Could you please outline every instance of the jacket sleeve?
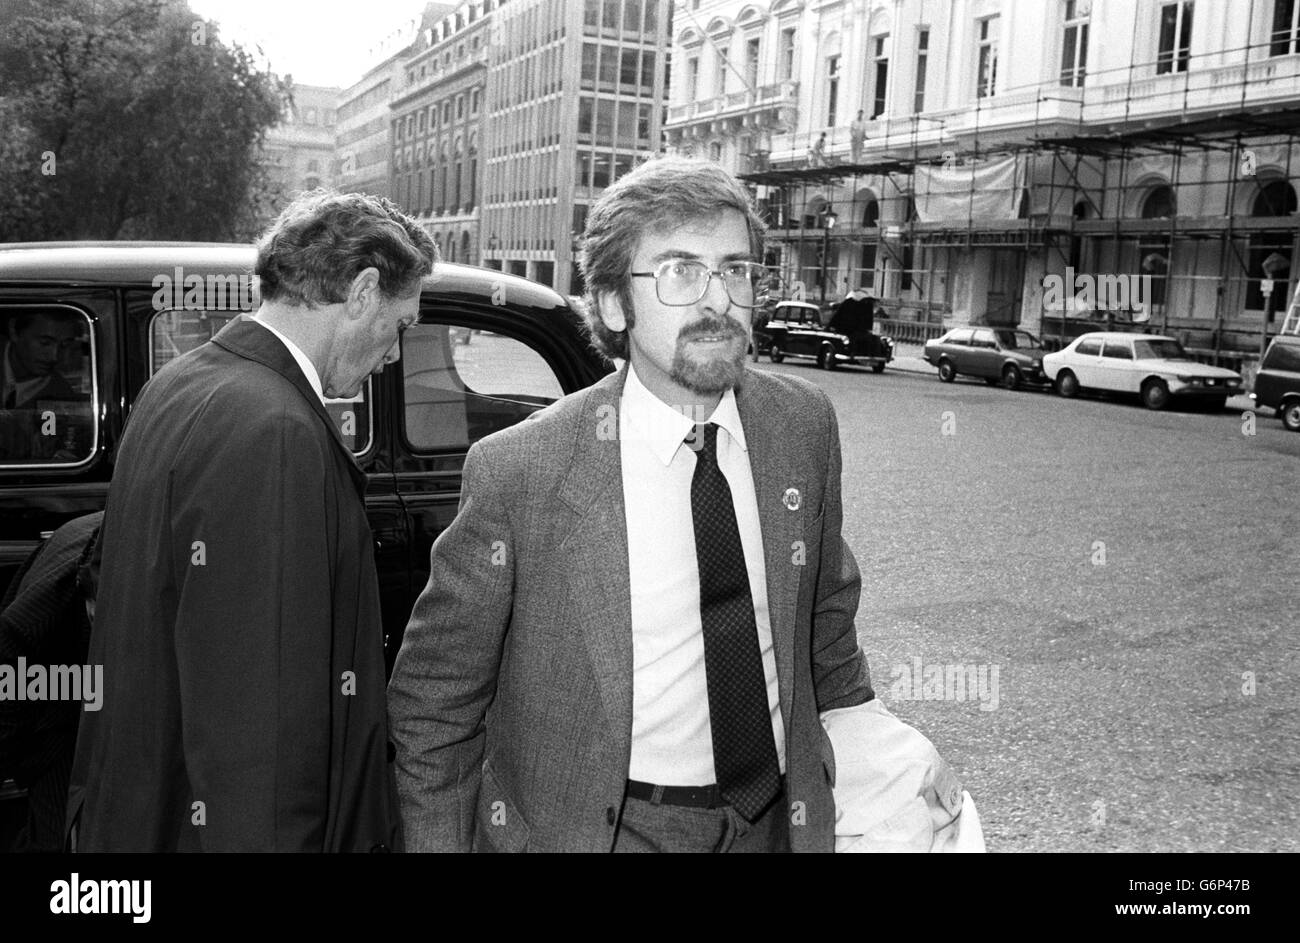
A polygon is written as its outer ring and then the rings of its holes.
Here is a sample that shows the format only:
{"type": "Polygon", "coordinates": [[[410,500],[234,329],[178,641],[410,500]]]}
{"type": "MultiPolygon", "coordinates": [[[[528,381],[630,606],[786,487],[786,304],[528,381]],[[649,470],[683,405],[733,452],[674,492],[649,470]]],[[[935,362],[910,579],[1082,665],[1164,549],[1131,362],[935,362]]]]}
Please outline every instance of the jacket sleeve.
{"type": "Polygon", "coordinates": [[[483,762],[486,712],[496,692],[502,650],[512,610],[515,545],[509,525],[505,489],[478,444],[466,455],[459,513],[431,548],[430,579],[415,605],[389,684],[390,735],[396,746],[397,781],[405,845],[408,851],[471,851],[483,762]]]}
{"type": "Polygon", "coordinates": [[[863,703],[874,698],[867,663],[858,642],[854,620],[860,596],[861,578],[854,556],[842,537],[841,452],[837,421],[833,407],[823,391],[818,391],[826,420],[827,476],[824,489],[820,562],[812,620],[812,665],[818,711],[824,711],[863,703]]]}
{"type": "Polygon", "coordinates": [[[338,520],[329,443],[303,418],[278,412],[249,420],[246,416],[211,419],[227,426],[208,432],[213,445],[172,470],[167,485],[176,604],[175,641],[185,763],[193,800],[189,821],[203,850],[321,851],[324,843],[330,761],[331,701],[344,685],[331,664],[333,605],[331,578],[338,520]]]}

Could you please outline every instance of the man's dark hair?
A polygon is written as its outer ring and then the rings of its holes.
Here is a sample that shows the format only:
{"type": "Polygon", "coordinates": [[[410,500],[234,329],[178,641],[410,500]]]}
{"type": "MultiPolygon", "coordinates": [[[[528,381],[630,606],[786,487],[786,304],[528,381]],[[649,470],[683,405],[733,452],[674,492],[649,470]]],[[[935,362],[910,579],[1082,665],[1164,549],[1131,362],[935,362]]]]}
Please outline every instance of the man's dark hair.
{"type": "Polygon", "coordinates": [[[671,156],[653,159],[638,167],[607,188],[589,212],[579,261],[587,288],[585,315],[597,349],[609,359],[629,357],[628,331],[615,332],[606,327],[600,316],[600,296],[606,292],[618,296],[629,328],[634,324],[630,269],[643,233],[679,227],[698,220],[716,219],[721,212],[734,209],[745,217],[754,258],[761,259],[765,225],[755,212],[750,195],[736,179],[715,162],[671,156]]]}
{"type": "Polygon", "coordinates": [[[417,290],[420,280],[430,272],[439,255],[435,243],[419,224],[386,199],[362,194],[317,190],[298,197],[282,213],[258,242],[255,272],[260,282],[261,299],[311,307],[342,302],[357,274],[370,266],[378,270],[380,292],[388,298],[404,297],[417,290]]]}

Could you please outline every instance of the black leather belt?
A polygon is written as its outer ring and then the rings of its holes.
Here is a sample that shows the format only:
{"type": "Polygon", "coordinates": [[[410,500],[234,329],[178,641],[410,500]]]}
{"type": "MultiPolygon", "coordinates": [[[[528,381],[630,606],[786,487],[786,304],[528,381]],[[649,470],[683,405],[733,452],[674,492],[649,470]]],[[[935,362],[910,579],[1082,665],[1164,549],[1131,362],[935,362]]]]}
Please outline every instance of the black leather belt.
{"type": "Polygon", "coordinates": [[[649,802],[656,805],[664,804],[669,805],[711,809],[718,808],[726,804],[716,783],[705,786],[663,786],[644,782],[628,780],[626,796],[649,802]]]}

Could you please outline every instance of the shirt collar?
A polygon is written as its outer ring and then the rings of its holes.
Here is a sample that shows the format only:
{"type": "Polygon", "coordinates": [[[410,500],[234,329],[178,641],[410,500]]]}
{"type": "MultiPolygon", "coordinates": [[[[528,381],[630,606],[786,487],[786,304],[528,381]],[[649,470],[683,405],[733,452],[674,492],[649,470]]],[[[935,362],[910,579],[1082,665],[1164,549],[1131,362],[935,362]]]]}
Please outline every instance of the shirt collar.
{"type": "Polygon", "coordinates": [[[298,346],[280,331],[253,315],[249,320],[267,329],[285,345],[302,371],[318,398],[325,404],[322,384],[317,370],[312,362],[298,346]]]}
{"type": "MultiPolygon", "coordinates": [[[[696,425],[692,417],[665,403],[645,387],[629,362],[622,402],[622,420],[626,426],[619,434],[643,442],[665,467],[670,465],[678,450],[696,425]]],[[[723,395],[714,411],[705,421],[717,424],[743,449],[748,450],[733,390],[729,388],[723,395]]]]}

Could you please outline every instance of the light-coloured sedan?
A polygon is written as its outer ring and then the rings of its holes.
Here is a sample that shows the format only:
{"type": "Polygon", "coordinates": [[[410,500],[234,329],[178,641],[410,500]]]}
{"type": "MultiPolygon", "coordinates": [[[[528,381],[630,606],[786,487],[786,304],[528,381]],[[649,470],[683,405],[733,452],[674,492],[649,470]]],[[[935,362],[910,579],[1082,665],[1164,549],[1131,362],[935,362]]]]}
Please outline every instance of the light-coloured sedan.
{"type": "Polygon", "coordinates": [[[1043,356],[1043,371],[1060,395],[1071,398],[1084,390],[1093,390],[1137,394],[1148,409],[1161,410],[1174,398],[1198,400],[1214,408],[1222,409],[1228,397],[1241,392],[1242,378],[1238,373],[1227,369],[1200,364],[1187,355],[1177,340],[1166,336],[1108,332],[1095,332],[1082,335],[1062,350],[1043,356]]]}

